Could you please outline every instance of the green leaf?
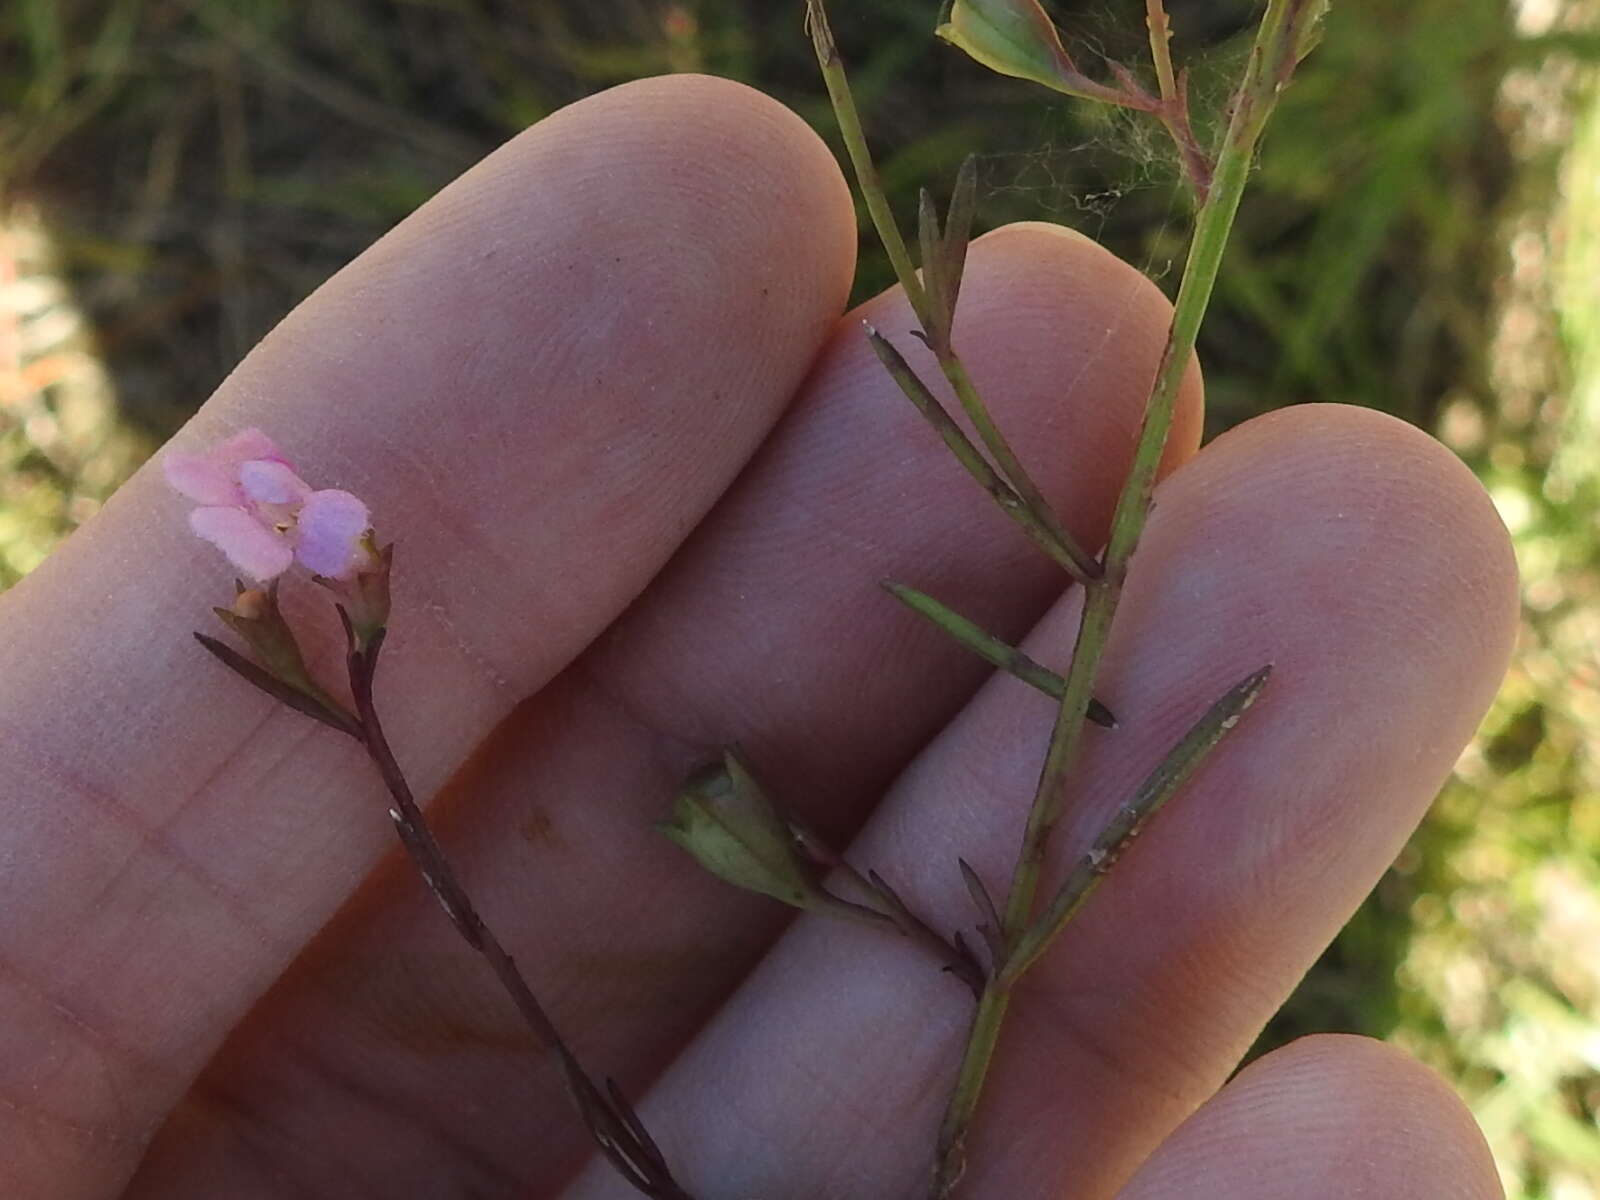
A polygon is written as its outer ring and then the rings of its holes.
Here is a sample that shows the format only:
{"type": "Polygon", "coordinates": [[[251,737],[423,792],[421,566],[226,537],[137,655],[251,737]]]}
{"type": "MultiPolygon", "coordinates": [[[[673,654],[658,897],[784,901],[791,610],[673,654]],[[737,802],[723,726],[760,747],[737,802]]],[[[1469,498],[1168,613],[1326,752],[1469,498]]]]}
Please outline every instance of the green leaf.
{"type": "MultiPolygon", "coordinates": [[[[929,595],[906,585],[886,580],[880,582],[883,588],[907,607],[943,631],[961,646],[1053,699],[1060,701],[1066,691],[1063,678],[929,595]]],[[[1118,725],[1117,719],[1105,705],[1091,697],[1086,715],[1090,721],[1105,728],[1115,729],[1118,725]]]]}
{"type": "Polygon", "coordinates": [[[1079,910],[1150,820],[1192,776],[1256,701],[1273,671],[1269,663],[1239,681],[1207,709],[1145,779],[1132,797],[1117,809],[1088,850],[1069,871],[1046,912],[1024,931],[1007,963],[999,973],[1001,981],[1014,983],[1035,961],[1079,910]]]}
{"type": "Polygon", "coordinates": [[[359,730],[348,716],[304,691],[283,681],[225,644],[202,633],[194,632],[195,639],[218,660],[261,691],[299,712],[350,736],[360,737],[359,730]]]}
{"type": "Polygon", "coordinates": [[[943,281],[948,290],[952,309],[959,293],[976,206],[976,156],[968,155],[959,170],[947,213],[944,234],[944,252],[943,281]]]}
{"type": "Polygon", "coordinates": [[[948,346],[953,308],[953,298],[947,289],[943,257],[943,242],[936,207],[929,191],[925,187],[920,193],[919,216],[919,237],[923,286],[928,299],[930,328],[924,331],[936,346],[948,346]]]}

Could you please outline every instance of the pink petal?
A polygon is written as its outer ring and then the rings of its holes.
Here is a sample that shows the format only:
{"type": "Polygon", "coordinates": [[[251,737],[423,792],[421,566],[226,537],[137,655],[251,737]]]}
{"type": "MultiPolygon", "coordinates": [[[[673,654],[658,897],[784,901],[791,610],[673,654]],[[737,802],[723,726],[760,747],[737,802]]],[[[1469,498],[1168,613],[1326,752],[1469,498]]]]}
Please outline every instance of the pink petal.
{"type": "Polygon", "coordinates": [[[212,453],[228,461],[237,462],[264,459],[275,459],[287,462],[272,440],[258,428],[249,427],[218,444],[214,447],[212,453]]]}
{"type": "Polygon", "coordinates": [[[234,507],[200,507],[189,514],[189,523],[195,533],[220,548],[239,570],[257,580],[268,580],[279,575],[293,563],[293,554],[286,540],[242,510],[234,507]]]}
{"type": "Polygon", "coordinates": [[[239,470],[244,463],[254,460],[276,460],[288,465],[271,439],[257,428],[248,428],[198,454],[169,451],[163,459],[164,471],[170,486],[190,499],[204,505],[237,505],[244,501],[238,486],[239,470]]]}
{"type": "Polygon", "coordinates": [[[311,493],[311,489],[285,462],[267,459],[243,462],[238,469],[238,481],[246,497],[259,503],[282,505],[300,502],[311,493]]]}
{"type": "Polygon", "coordinates": [[[336,579],[347,578],[366,560],[367,554],[360,542],[370,526],[369,510],[363,502],[350,493],[335,489],[315,491],[306,498],[298,516],[298,535],[294,555],[300,563],[316,574],[336,579]]]}
{"type": "Polygon", "coordinates": [[[187,454],[170,451],[163,456],[163,469],[168,484],[182,495],[201,504],[230,506],[239,503],[241,496],[232,472],[228,467],[217,463],[207,456],[187,454]]]}

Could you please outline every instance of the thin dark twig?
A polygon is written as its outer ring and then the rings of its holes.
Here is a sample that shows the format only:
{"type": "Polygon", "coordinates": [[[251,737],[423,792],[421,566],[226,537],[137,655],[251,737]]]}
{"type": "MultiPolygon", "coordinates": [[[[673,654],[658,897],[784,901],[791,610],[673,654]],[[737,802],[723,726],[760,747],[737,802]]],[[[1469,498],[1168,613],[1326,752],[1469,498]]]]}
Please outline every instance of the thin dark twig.
{"type": "Polygon", "coordinates": [[[659,1200],[691,1200],[673,1180],[655,1143],[639,1137],[632,1126],[637,1119],[621,1113],[588,1078],[543,1009],[513,959],[486,925],[455,875],[421,811],[386,738],[373,701],[373,681],[385,631],[380,629],[365,648],[359,648],[347,615],[341,605],[339,611],[351,645],[346,659],[361,732],[352,735],[364,746],[395,802],[390,814],[402,842],[447,916],[466,942],[484,957],[538,1040],[554,1053],[567,1091],[604,1155],[637,1190],[659,1200]]]}

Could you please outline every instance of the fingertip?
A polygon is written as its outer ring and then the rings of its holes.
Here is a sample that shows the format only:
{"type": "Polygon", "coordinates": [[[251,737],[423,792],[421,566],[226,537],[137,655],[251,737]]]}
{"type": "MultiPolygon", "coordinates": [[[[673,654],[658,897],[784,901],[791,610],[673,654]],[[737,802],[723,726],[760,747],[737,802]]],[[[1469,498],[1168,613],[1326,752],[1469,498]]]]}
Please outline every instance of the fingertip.
{"type": "MultiPolygon", "coordinates": [[[[1013,290],[1039,311],[1068,315],[1068,325],[1038,331],[1045,337],[1075,336],[1088,342],[1098,336],[1110,362],[1099,365],[1097,383],[1108,396],[1134,395],[1140,400],[1134,415],[1141,420],[1174,314],[1170,300],[1151,278],[1088,236],[1070,227],[1042,221],[1025,221],[1002,226],[977,239],[973,248],[992,258],[994,267],[1011,273],[1013,290]]],[[[1199,447],[1204,417],[1204,381],[1198,357],[1192,354],[1176,405],[1162,461],[1163,475],[1193,456],[1199,447]]]]}
{"type": "MultiPolygon", "coordinates": [[[[831,318],[841,311],[853,281],[857,238],[854,206],[850,190],[836,158],[813,128],[787,106],[746,84],[716,76],[686,73],[654,77],[621,84],[560,112],[544,123],[545,137],[569,114],[579,127],[602,120],[613,133],[607,152],[611,158],[630,163],[674,162],[679,170],[666,186],[704,194],[709,214],[726,221],[729,209],[743,208],[750,220],[770,224],[784,235],[773,249],[774,264],[747,263],[756,275],[772,264],[789,270],[795,281],[825,292],[834,299],[825,306],[831,318]]],[[[648,224],[651,210],[644,205],[637,217],[648,224]]]]}
{"type": "MultiPolygon", "coordinates": [[[[1081,373],[1092,376],[1097,393],[1112,398],[1137,397],[1139,403],[1132,412],[1131,435],[1136,435],[1170,328],[1173,312],[1171,302],[1151,278],[1088,236],[1069,227],[1042,221],[1024,221],[998,227],[973,242],[973,253],[983,255],[992,270],[1007,276],[1007,293],[1016,297],[1018,313],[1048,314],[1055,324],[1038,328],[1037,336],[1047,339],[1071,337],[1086,345],[1081,373]]],[[[1201,437],[1204,408],[1204,381],[1198,358],[1192,355],[1175,408],[1162,463],[1163,475],[1194,455],[1201,437]]],[[[1062,383],[1070,389],[1079,382],[1068,378],[1062,383]]]]}
{"type": "Polygon", "coordinates": [[[1206,448],[1206,470],[1175,479],[1166,494],[1169,537],[1197,537],[1219,512],[1252,528],[1236,535],[1253,545],[1264,569],[1282,570],[1299,560],[1326,572],[1327,612],[1338,615],[1322,645],[1342,634],[1387,640],[1396,652],[1382,661],[1383,671],[1352,682],[1379,709],[1385,704],[1383,675],[1392,674],[1396,695],[1408,685],[1437,691],[1440,660],[1454,664],[1455,685],[1438,702],[1459,711],[1463,740],[1477,723],[1504,674],[1514,640],[1519,609],[1517,568],[1509,536],[1485,489],[1464,464],[1438,441],[1410,424],[1375,410],[1341,404],[1310,404],[1279,410],[1236,427],[1206,448]]]}
{"type": "Polygon", "coordinates": [[[1166,1200],[1170,1197],[1229,1196],[1237,1200],[1289,1196],[1303,1200],[1355,1196],[1404,1196],[1411,1200],[1492,1200],[1502,1195],[1491,1152],[1466,1106],[1436,1074],[1400,1051],[1372,1039],[1346,1035],[1319,1035],[1299,1040],[1252,1063],[1168,1138],[1120,1194],[1120,1200],[1166,1200]]]}
{"type": "MultiPolygon", "coordinates": [[[[1051,988],[1063,1028],[1094,1031],[1097,1050],[1083,1066],[1107,1088],[1132,1078],[1157,1084],[1069,1107],[1084,1139],[1153,1137],[1215,1087],[1405,844],[1485,712],[1504,673],[1516,619],[1515,579],[1507,537],[1482,487],[1445,449],[1393,418],[1347,406],[1301,406],[1256,419],[1216,440],[1158,489],[1107,647],[1096,692],[1124,721],[1117,735],[1088,743],[1063,843],[1083,846],[1105,824],[1113,798],[1130,794],[1216,697],[1267,662],[1275,669],[1258,702],[1116,869],[1117,905],[1090,907],[1062,937],[1061,968],[1042,967],[1035,986],[1051,988]],[[1075,974],[1083,962],[1109,964],[1086,990],[1075,974]]],[[[998,700],[978,720],[995,773],[965,791],[998,794],[1005,785],[1015,713],[998,700]]],[[[1044,662],[1069,644],[1077,613],[1064,604],[1025,646],[1044,662]]],[[[1043,1069],[1012,1067],[1038,1088],[1043,1069]]]]}
{"type": "Polygon", "coordinates": [[[1214,898],[1226,924],[1304,956],[1341,922],[1408,836],[1487,710],[1509,662],[1518,613],[1515,569],[1507,534],[1482,487],[1458,460],[1426,435],[1389,416],[1350,406],[1308,404],[1257,418],[1220,437],[1159,488],[1111,640],[1103,699],[1157,745],[1170,743],[1191,719],[1195,703],[1220,694],[1249,671],[1271,661],[1276,669],[1260,703],[1195,786],[1214,799],[1184,803],[1150,836],[1211,842],[1223,828],[1234,828],[1217,854],[1232,864],[1214,883],[1186,871],[1155,886],[1182,890],[1190,917],[1202,911],[1195,888],[1214,898]],[[1245,892],[1277,913],[1270,926],[1246,919],[1245,892]]]}

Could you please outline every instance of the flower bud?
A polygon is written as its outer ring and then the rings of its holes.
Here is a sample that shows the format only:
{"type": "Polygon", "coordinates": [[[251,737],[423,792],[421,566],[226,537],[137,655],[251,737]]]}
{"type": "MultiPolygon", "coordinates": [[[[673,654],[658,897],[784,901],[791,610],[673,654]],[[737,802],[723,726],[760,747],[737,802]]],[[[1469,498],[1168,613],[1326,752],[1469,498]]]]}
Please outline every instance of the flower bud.
{"type": "Polygon", "coordinates": [[[295,637],[278,605],[276,580],[267,589],[247,588],[240,584],[232,607],[213,610],[224,623],[247,643],[257,663],[278,681],[299,692],[320,698],[324,695],[312,680],[295,637]]]}
{"type": "Polygon", "coordinates": [[[349,619],[351,630],[357,648],[365,652],[389,622],[391,603],[390,583],[393,557],[393,543],[379,549],[373,532],[369,530],[362,539],[359,548],[359,565],[348,578],[315,577],[315,581],[333,593],[349,619]]]}
{"type": "Polygon", "coordinates": [[[352,601],[348,609],[360,644],[366,646],[377,632],[385,628],[390,620],[390,581],[393,553],[393,542],[379,550],[370,530],[363,543],[366,561],[353,578],[351,591],[352,601]]]}
{"type": "Polygon", "coordinates": [[[1058,89],[1075,73],[1051,21],[1036,0],[955,0],[945,23],[936,28],[936,35],[966,52],[969,56],[998,73],[1030,80],[1058,89]]]}
{"type": "Polygon", "coordinates": [[[816,870],[799,851],[794,837],[777,808],[771,803],[735,752],[729,750],[721,762],[701,768],[688,779],[674,800],[674,820],[656,827],[690,853],[708,871],[735,886],[762,893],[799,908],[809,908],[826,898],[819,888],[816,870]]]}
{"type": "Polygon", "coordinates": [[[265,616],[269,600],[267,594],[262,589],[248,588],[239,591],[232,606],[231,611],[235,616],[247,621],[259,621],[265,616]]]}

